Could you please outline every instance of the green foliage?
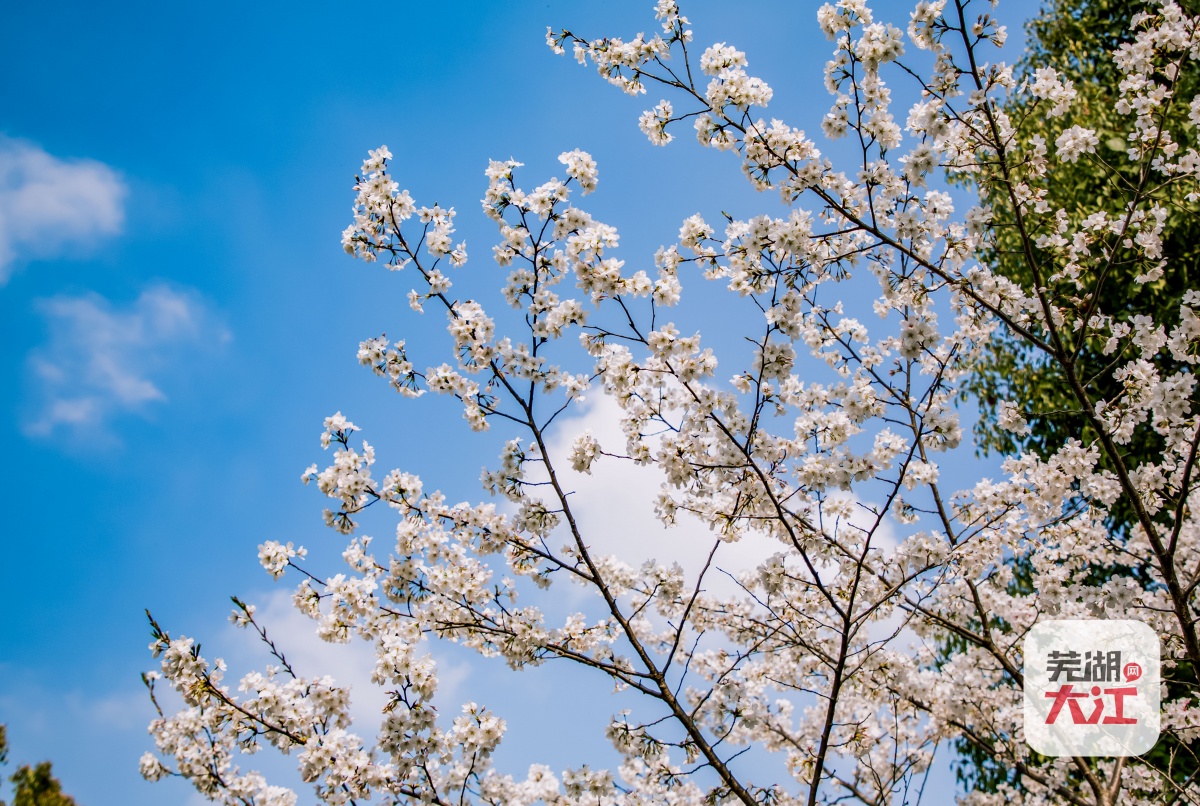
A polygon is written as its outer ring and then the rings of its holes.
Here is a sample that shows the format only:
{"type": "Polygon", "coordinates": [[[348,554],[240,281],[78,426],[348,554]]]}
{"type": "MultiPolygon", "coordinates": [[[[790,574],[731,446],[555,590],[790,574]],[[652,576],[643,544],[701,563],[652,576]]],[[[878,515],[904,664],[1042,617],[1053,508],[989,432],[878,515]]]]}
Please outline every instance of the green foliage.
{"type": "MultiPolygon", "coordinates": [[[[9,779],[14,786],[14,797],[11,806],[76,806],[75,800],[70,796],[63,794],[60,782],[52,775],[50,762],[42,762],[33,767],[24,764],[9,779]]],[[[7,763],[9,749],[5,724],[0,726],[0,766],[7,763]]],[[[0,806],[6,806],[5,802],[0,799],[0,806]]]]}
{"type": "MultiPolygon", "coordinates": [[[[1176,319],[1182,294],[1200,279],[1200,206],[1185,201],[1170,185],[1158,188],[1142,183],[1138,167],[1127,159],[1122,131],[1128,123],[1116,110],[1116,89],[1121,76],[1109,54],[1129,39],[1132,17],[1147,4],[1122,0],[1051,0],[1028,25],[1029,49],[1019,68],[1024,78],[1040,67],[1052,67],[1073,83],[1078,96],[1069,113],[1055,119],[1035,111],[1035,99],[1027,93],[1016,93],[1006,110],[1019,130],[1023,146],[1039,135],[1051,150],[1059,133],[1075,124],[1095,129],[1101,142],[1096,154],[1086,155],[1075,163],[1052,161],[1047,178],[1049,207],[1066,211],[1073,225],[1097,210],[1097,200],[1138,192],[1161,203],[1169,211],[1162,242],[1166,268],[1162,278],[1140,286],[1132,279],[1149,267],[1132,262],[1121,248],[1114,249],[1107,271],[1088,278],[1087,300],[1103,312],[1126,322],[1143,313],[1163,322],[1176,319]]],[[[990,347],[967,391],[979,399],[982,416],[975,430],[982,452],[1051,454],[1074,436],[1090,443],[1092,436],[1074,398],[1047,360],[1008,335],[1001,335],[990,347]],[[1004,400],[1018,401],[1034,416],[1028,416],[1031,433],[1023,438],[1001,430],[996,423],[997,405],[1004,400]]],[[[1006,197],[990,198],[997,235],[996,247],[983,257],[994,269],[1027,288],[1046,283],[1037,248],[1026,254],[1014,211],[1006,197]]],[[[1164,109],[1165,125],[1183,150],[1196,145],[1196,131],[1188,120],[1188,102],[1200,89],[1200,66],[1190,61],[1184,63],[1174,100],[1164,109]]],[[[1103,399],[1116,399],[1122,388],[1107,370],[1119,356],[1104,356],[1100,338],[1081,345],[1076,372],[1103,399]]],[[[1132,457],[1153,457],[1160,447],[1155,436],[1140,428],[1140,439],[1126,447],[1132,457]]],[[[1118,507],[1112,526],[1122,533],[1133,519],[1118,507]]]]}
{"type": "MultiPolygon", "coordinates": [[[[1049,0],[1027,25],[1028,50],[1019,67],[1019,77],[1032,79],[1037,68],[1051,67],[1073,83],[1078,96],[1068,113],[1056,119],[1044,114],[1045,101],[1038,102],[1027,92],[1017,91],[1006,107],[1024,148],[1040,136],[1052,152],[1058,134],[1075,124],[1096,130],[1101,145],[1074,164],[1052,160],[1046,181],[1049,208],[1065,210],[1072,226],[1098,209],[1097,200],[1140,196],[1156,200],[1169,212],[1163,236],[1164,273],[1160,279],[1139,286],[1133,279],[1152,267],[1134,262],[1117,244],[1106,267],[1086,278],[1082,301],[1122,322],[1147,314],[1157,322],[1175,321],[1184,290],[1196,286],[1200,271],[1200,205],[1188,202],[1168,184],[1158,187],[1144,181],[1138,165],[1128,160],[1122,130],[1128,130],[1127,119],[1116,110],[1117,88],[1121,75],[1109,54],[1131,39],[1133,17],[1149,4],[1124,0],[1049,0]]],[[[1046,458],[1073,437],[1090,445],[1096,437],[1058,371],[1049,361],[1007,334],[998,336],[965,390],[979,401],[981,416],[975,431],[980,452],[1014,454],[1029,451],[1046,458]],[[1017,401],[1024,411],[1032,432],[1021,437],[1000,429],[996,421],[1000,401],[1017,401]]],[[[1033,231],[1026,240],[1009,198],[988,198],[995,219],[996,245],[981,258],[999,273],[1027,288],[1048,284],[1039,250],[1024,247],[1046,231],[1033,231]]],[[[1200,64],[1186,60],[1181,66],[1174,99],[1163,108],[1163,128],[1169,130],[1182,151],[1197,145],[1196,129],[1188,120],[1188,104],[1200,91],[1200,64]]],[[[1102,339],[1082,343],[1075,370],[1093,396],[1113,401],[1123,389],[1109,370],[1120,355],[1104,355],[1102,339]]],[[[1011,771],[994,765],[985,749],[960,742],[959,780],[971,788],[995,793],[1002,783],[1021,786],[1011,771]]],[[[1165,737],[1144,759],[1181,781],[1200,771],[1196,751],[1165,737]]],[[[1139,429],[1134,440],[1124,447],[1127,465],[1157,459],[1161,439],[1148,429],[1139,429]]],[[[1195,689],[1196,672],[1186,663],[1165,671],[1171,698],[1195,689]]],[[[1125,538],[1136,521],[1131,508],[1119,501],[1111,510],[1109,526],[1116,540],[1125,538]]],[[[1032,592],[1030,569],[1014,566],[1014,592],[1032,592]]],[[[1095,569],[1098,577],[1131,576],[1130,568],[1095,569]]]]}
{"type": "Polygon", "coordinates": [[[51,773],[51,762],[41,762],[34,767],[22,766],[11,778],[15,788],[12,806],[76,806],[74,799],[62,793],[61,784],[51,773]]]}

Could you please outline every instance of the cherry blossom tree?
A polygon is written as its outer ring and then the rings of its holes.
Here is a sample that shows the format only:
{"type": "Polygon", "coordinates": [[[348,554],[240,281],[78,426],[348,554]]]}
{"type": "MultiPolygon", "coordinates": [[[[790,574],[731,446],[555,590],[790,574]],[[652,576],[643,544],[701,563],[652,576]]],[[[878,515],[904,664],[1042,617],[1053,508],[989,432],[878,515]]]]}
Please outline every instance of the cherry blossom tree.
{"type": "MultiPolygon", "coordinates": [[[[1027,44],[1016,74],[1034,84],[1052,67],[1061,81],[1071,81],[1076,95],[1065,114],[1058,116],[1027,115],[1041,100],[1029,91],[1010,93],[1005,113],[1023,121],[1017,132],[1025,149],[1033,145],[1032,136],[1053,143],[1069,126],[1078,125],[1096,131],[1100,141],[1096,152],[1075,162],[1057,161],[1047,165],[1044,201],[1079,221],[1092,213],[1095,199],[1108,193],[1113,184],[1135,187],[1142,182],[1140,162],[1126,159],[1125,118],[1113,102],[1113,88],[1123,76],[1110,53],[1133,38],[1132,16],[1147,10],[1146,4],[1092,0],[1051,0],[1026,24],[1027,44]]],[[[999,330],[974,365],[965,387],[982,409],[975,427],[977,447],[1016,455],[1029,450],[1046,459],[1072,438],[1094,442],[1087,419],[1053,362],[1044,353],[1025,349],[1020,340],[999,330]],[[995,406],[1010,400],[1026,400],[1029,428],[1017,433],[1000,429],[995,406]]],[[[1162,258],[1169,261],[1164,277],[1132,287],[1128,282],[1104,282],[1091,287],[1100,308],[1129,322],[1138,314],[1165,321],[1174,318],[1200,259],[1198,204],[1179,197],[1172,182],[1145,184],[1142,193],[1168,212],[1160,234],[1162,258]]],[[[1028,287],[1034,282],[1022,252],[1020,231],[1012,225],[1010,206],[1002,195],[990,198],[996,238],[979,256],[997,272],[1028,287]]],[[[1087,338],[1075,356],[1075,373],[1089,379],[1092,397],[1109,398],[1122,394],[1123,380],[1104,370],[1113,360],[1105,338],[1087,338]]],[[[1163,438],[1152,429],[1138,429],[1121,450],[1127,465],[1159,456],[1163,438]]],[[[1189,105],[1166,105],[1159,126],[1168,129],[1180,148],[1194,147],[1195,127],[1188,125],[1189,105]]],[[[1166,739],[1142,760],[1155,764],[1158,756],[1171,765],[1174,775],[1190,776],[1198,759],[1166,739]]],[[[1171,91],[1180,98],[1193,98],[1200,89],[1200,65],[1190,59],[1182,63],[1171,91]]],[[[1106,528],[1122,535],[1137,523],[1130,509],[1120,498],[1107,512],[1106,528]]],[[[974,767],[969,761],[959,767],[960,777],[981,788],[989,788],[992,770],[981,755],[982,763],[974,767]]],[[[1016,563],[1013,586],[1026,585],[1024,564],[1016,563]]],[[[1157,366],[1160,376],[1181,369],[1173,359],[1157,366]]],[[[1101,451],[1100,466],[1113,469],[1101,451]]],[[[1096,576],[1116,570],[1096,567],[1096,576]]],[[[1187,671],[1185,666],[1177,668],[1175,677],[1187,671]]],[[[1179,679],[1173,685],[1195,686],[1179,679]]],[[[994,769],[1006,779],[1008,770],[994,769]]],[[[976,753],[966,747],[967,760],[976,753]]]]}
{"type": "MultiPolygon", "coordinates": [[[[503,432],[504,450],[481,482],[491,499],[456,503],[404,470],[375,471],[376,452],[341,412],[326,418],[321,442],[331,458],[303,475],[331,500],[324,522],[346,540],[343,569],[313,567],[302,548],[267,541],[259,557],[271,576],[299,576],[293,602],[331,645],[361,639],[375,648],[372,678],[391,698],[375,724],[353,724],[346,687],[295,668],[250,604],[235,599],[234,622],[260,636],[272,664],[227,683],[225,664],[151,620],[160,668],[146,677],[156,702],[164,682],[180,700],[150,726],[159,752],[142,757],[145,777],[184,776],[209,798],[231,804],[295,804],[298,795],[249,770],[247,754],[269,745],[291,756],[321,803],[909,803],[919,801],[934,754],[951,741],[967,742],[1010,776],[991,792],[966,793],[965,803],[1179,803],[1200,801],[1200,784],[1134,758],[1037,757],[1022,740],[1022,636],[1041,620],[1119,615],[1146,621],[1161,635],[1166,674],[1200,664],[1195,605],[1200,576],[1195,469],[1200,436],[1191,368],[1200,353],[1200,291],[1189,291],[1167,321],[1103,310],[1097,301],[1171,275],[1160,244],[1167,197],[1196,201],[1200,156],[1162,122],[1185,106],[1189,128],[1200,122],[1200,100],[1173,94],[1181,70],[1200,55],[1198,22],[1173,2],[1152,3],[1112,58],[1121,78],[1111,90],[1128,146],[1121,172],[1138,176],[1081,212],[1047,204],[1048,167],[1095,158],[1098,133],[1074,124],[1051,141],[1021,137],[1022,127],[1067,114],[1077,90],[1050,68],[1023,82],[1002,59],[1006,30],[966,0],[920,1],[898,28],[857,0],[822,6],[816,19],[834,47],[824,78],[834,103],[822,123],[824,137],[849,139],[861,156],[837,166],[804,131],[762,115],[773,93],[733,45],[697,46],[674,0],[658,1],[655,34],[590,39],[562,29],[546,39],[633,97],[654,92],[638,126],[658,146],[685,132],[737,160],[770,211],[746,220],[687,218],[648,270],[629,270],[617,256],[618,230],[588,213],[581,198],[597,191],[599,168],[587,152],[562,153],[564,180],[527,177],[513,159],[489,164],[483,210],[500,232],[491,257],[508,271],[502,297],[515,312],[489,312],[468,293],[467,247],[454,238],[455,209],[420,205],[401,185],[404,160],[379,147],[362,165],[346,252],[412,278],[411,308],[446,315],[450,351],[373,336],[363,341],[357,359],[407,398],[433,393],[455,398],[472,430],[503,432]],[[499,770],[491,761],[506,727],[485,705],[440,702],[431,645],[444,640],[502,659],[515,671],[551,661],[586,666],[600,692],[620,692],[607,736],[620,758],[615,768],[499,770]],[[955,403],[980,351],[999,333],[1045,358],[1089,429],[1051,454],[1011,456],[1000,479],[942,479],[965,442],[955,403]],[[665,528],[702,524],[703,562],[691,572],[670,557],[637,565],[597,549],[604,524],[581,518],[572,490],[606,462],[653,468],[661,482],[654,513],[665,528]],[[690,287],[707,281],[727,290],[728,323],[746,322],[750,351],[720,350],[724,337],[680,330],[690,287]],[[558,451],[554,428],[587,397],[615,405],[623,437],[613,444],[585,431],[558,451]],[[978,260],[998,243],[990,205],[1002,199],[1032,283],[1017,283],[978,260]],[[773,549],[751,568],[725,573],[718,552],[760,539],[773,549]],[[378,542],[360,533],[364,510],[382,505],[395,511],[395,536],[378,542]],[[1079,350],[1103,340],[1105,384],[1079,373],[1079,350]],[[1128,534],[1110,535],[1105,517],[1118,500],[1134,514],[1128,534]],[[744,761],[750,750],[779,761],[779,774],[762,781],[744,761]],[[1128,455],[1123,446],[1151,431],[1163,444],[1159,456],[1128,455]],[[944,190],[943,173],[979,188],[974,200],[944,190]],[[888,79],[918,100],[897,118],[888,79]],[[1004,99],[1028,93],[1027,119],[1011,118],[1004,99]],[[1027,587],[1012,585],[1015,562],[1031,569],[1027,587]],[[563,601],[583,603],[560,619],[563,601]]],[[[1162,727],[1185,750],[1200,729],[1194,690],[1169,686],[1162,727]]],[[[1001,401],[999,424],[1018,436],[1040,415],[1030,400],[1001,401]]]]}

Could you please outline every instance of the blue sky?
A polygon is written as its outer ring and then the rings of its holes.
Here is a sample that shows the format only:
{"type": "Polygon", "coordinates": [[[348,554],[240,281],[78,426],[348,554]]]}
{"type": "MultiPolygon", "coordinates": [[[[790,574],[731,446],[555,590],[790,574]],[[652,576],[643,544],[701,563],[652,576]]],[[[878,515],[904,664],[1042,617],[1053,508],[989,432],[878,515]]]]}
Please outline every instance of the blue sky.
{"type": "MultiPolygon", "coordinates": [[[[322,418],[339,409],[365,428],[387,463],[415,471],[453,496],[478,498],[478,468],[495,457],[494,444],[472,441],[456,407],[401,399],[354,361],[359,340],[379,333],[431,340],[443,325],[437,314],[418,319],[405,305],[410,281],[352,261],[340,251],[339,234],[349,222],[353,177],[367,150],[386,143],[396,156],[392,170],[420,203],[452,205],[474,258],[465,271],[487,274],[480,287],[497,287],[502,276],[487,259],[495,229],[477,212],[488,158],[521,160],[532,185],[562,171],[557,154],[582,147],[599,162],[601,184],[588,209],[619,227],[628,270],[644,267],[692,213],[750,215],[779,206],[748,188],[734,159],[699,149],[685,131],[668,149],[654,149],[636,129],[637,114],[657,98],[630,99],[543,44],[547,24],[590,36],[631,34],[655,28],[651,1],[600,4],[556,1],[504,4],[290,4],[34,3],[8,7],[0,41],[0,391],[5,517],[0,529],[5,617],[0,623],[0,722],[7,723],[15,762],[51,759],[67,790],[83,805],[188,803],[186,785],[142,783],[135,769],[152,713],[137,676],[151,665],[144,607],[172,630],[196,635],[223,655],[229,595],[278,605],[279,591],[256,564],[256,546],[266,538],[333,547],[336,539],[319,524],[323,499],[298,481],[304,467],[323,458],[317,441],[322,418]]],[[[714,3],[684,3],[699,42],[735,43],[776,91],[771,113],[814,132],[828,103],[820,73],[831,47],[815,26],[816,3],[714,3]]],[[[518,703],[577,685],[565,672],[517,681],[502,668],[451,655],[456,690],[487,702],[518,703]]],[[[562,746],[604,740],[576,737],[561,714],[541,727],[514,704],[511,760],[571,763],[562,746]]],[[[582,707],[598,728],[610,709],[601,698],[582,707]]],[[[1032,3],[1001,9],[1001,18],[1019,22],[1032,3]]]]}

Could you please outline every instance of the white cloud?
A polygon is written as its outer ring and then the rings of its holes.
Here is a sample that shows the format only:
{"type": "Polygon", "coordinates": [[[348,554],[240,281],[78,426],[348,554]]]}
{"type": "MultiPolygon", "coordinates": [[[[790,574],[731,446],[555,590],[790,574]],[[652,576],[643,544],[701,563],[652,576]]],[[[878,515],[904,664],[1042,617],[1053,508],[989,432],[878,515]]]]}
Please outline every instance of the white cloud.
{"type": "Polygon", "coordinates": [[[29,364],[41,391],[36,414],[24,423],[27,434],[46,437],[62,426],[79,433],[102,433],[106,420],[118,413],[143,411],[149,403],[165,400],[165,395],[152,378],[165,370],[182,346],[228,341],[229,333],[215,320],[205,304],[193,292],[174,290],[165,286],[151,286],[124,310],[116,307],[107,299],[95,293],[73,296],[58,296],[38,301],[37,306],[48,324],[49,340],[30,354],[29,364]]]}
{"type": "Polygon", "coordinates": [[[715,545],[719,544],[712,566],[705,577],[704,587],[709,593],[730,594],[738,586],[728,577],[753,568],[785,547],[765,535],[752,532],[735,543],[723,543],[697,519],[686,513],[679,513],[678,526],[668,529],[655,517],[654,508],[663,477],[655,467],[636,465],[630,461],[601,456],[592,464],[590,476],[572,470],[569,456],[572,444],[577,435],[589,430],[604,451],[623,454],[626,442],[620,425],[621,409],[614,399],[598,391],[590,395],[578,414],[559,422],[547,444],[549,455],[566,488],[572,491],[570,504],[590,549],[598,555],[613,555],[634,568],[651,559],[664,564],[677,562],[693,585],[715,545]]]}
{"type": "Polygon", "coordinates": [[[120,233],[124,221],[123,203],[127,190],[119,175],[112,168],[93,160],[56,158],[34,144],[0,137],[0,286],[6,282],[16,261],[21,258],[56,256],[69,249],[86,247],[99,238],[120,233]]]}
{"type": "MultiPolygon", "coordinates": [[[[730,595],[741,591],[733,577],[756,568],[776,553],[792,554],[794,549],[760,532],[750,532],[735,543],[723,543],[698,519],[685,512],[678,513],[678,526],[668,529],[654,515],[655,502],[663,479],[658,469],[606,456],[599,457],[591,466],[591,476],[573,470],[568,456],[576,436],[588,430],[606,452],[624,453],[625,439],[620,423],[621,411],[616,401],[602,393],[593,393],[575,416],[558,422],[547,445],[555,470],[571,494],[571,507],[591,549],[597,554],[610,554],[635,567],[650,559],[666,564],[678,562],[692,586],[715,545],[717,550],[704,582],[704,589],[714,595],[730,595]]],[[[834,493],[828,501],[846,504],[850,513],[842,523],[863,530],[873,530],[871,542],[889,556],[899,543],[892,520],[888,516],[875,526],[876,505],[851,493],[834,493]]],[[[537,465],[530,465],[530,477],[535,478],[537,465]]],[[[831,564],[820,564],[820,569],[832,571],[831,564]]],[[[829,529],[834,519],[829,516],[825,527],[829,529]]]]}

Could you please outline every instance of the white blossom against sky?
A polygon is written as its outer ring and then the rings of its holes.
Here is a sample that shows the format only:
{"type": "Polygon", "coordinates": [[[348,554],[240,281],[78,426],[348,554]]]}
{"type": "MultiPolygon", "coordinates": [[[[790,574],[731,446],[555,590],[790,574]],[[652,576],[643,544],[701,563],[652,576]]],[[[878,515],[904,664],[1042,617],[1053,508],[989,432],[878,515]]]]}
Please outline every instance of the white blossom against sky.
{"type": "MultiPolygon", "coordinates": [[[[467,272],[486,272],[494,228],[478,211],[488,158],[521,160],[532,176],[562,173],[556,155],[580,147],[598,160],[601,180],[591,211],[620,226],[626,263],[647,263],[693,213],[753,215],[762,203],[732,162],[685,141],[657,150],[637,128],[641,105],[545,47],[546,25],[594,36],[654,29],[653,2],[387,3],[64,3],[9,3],[0,38],[0,426],[8,460],[2,464],[0,710],[17,763],[52,759],[65,788],[83,806],[189,803],[190,789],[180,782],[146,784],[136,772],[152,710],[137,675],[152,666],[144,607],[176,631],[205,636],[207,656],[245,657],[245,637],[226,625],[231,593],[255,603],[286,631],[301,624],[256,561],[257,545],[267,539],[302,542],[316,553],[335,544],[321,524],[322,496],[298,482],[304,468],[320,458],[321,419],[339,409],[370,433],[373,444],[451,495],[480,500],[479,471],[503,439],[474,439],[455,406],[401,399],[356,363],[359,340],[381,333],[417,341],[444,328],[436,314],[419,319],[407,309],[405,279],[365,268],[342,253],[340,233],[350,220],[354,174],[370,147],[390,146],[393,171],[424,203],[458,207],[457,234],[478,247],[467,272]]],[[[446,696],[476,698],[510,721],[501,763],[577,764],[604,746],[605,702],[579,698],[580,672],[546,668],[514,676],[502,665],[449,652],[442,661],[446,696]]],[[[776,91],[771,112],[815,133],[828,105],[820,74],[831,47],[815,24],[816,2],[682,2],[700,41],[734,43],[776,91]]],[[[1015,33],[1034,3],[1024,0],[997,10],[1015,33]]],[[[619,479],[598,478],[591,509],[601,514],[619,479]]],[[[366,677],[350,655],[314,672],[366,677]]],[[[629,537],[628,510],[653,496],[631,495],[612,528],[629,537]]],[[[317,664],[321,648],[298,636],[300,662],[317,664]]]]}

